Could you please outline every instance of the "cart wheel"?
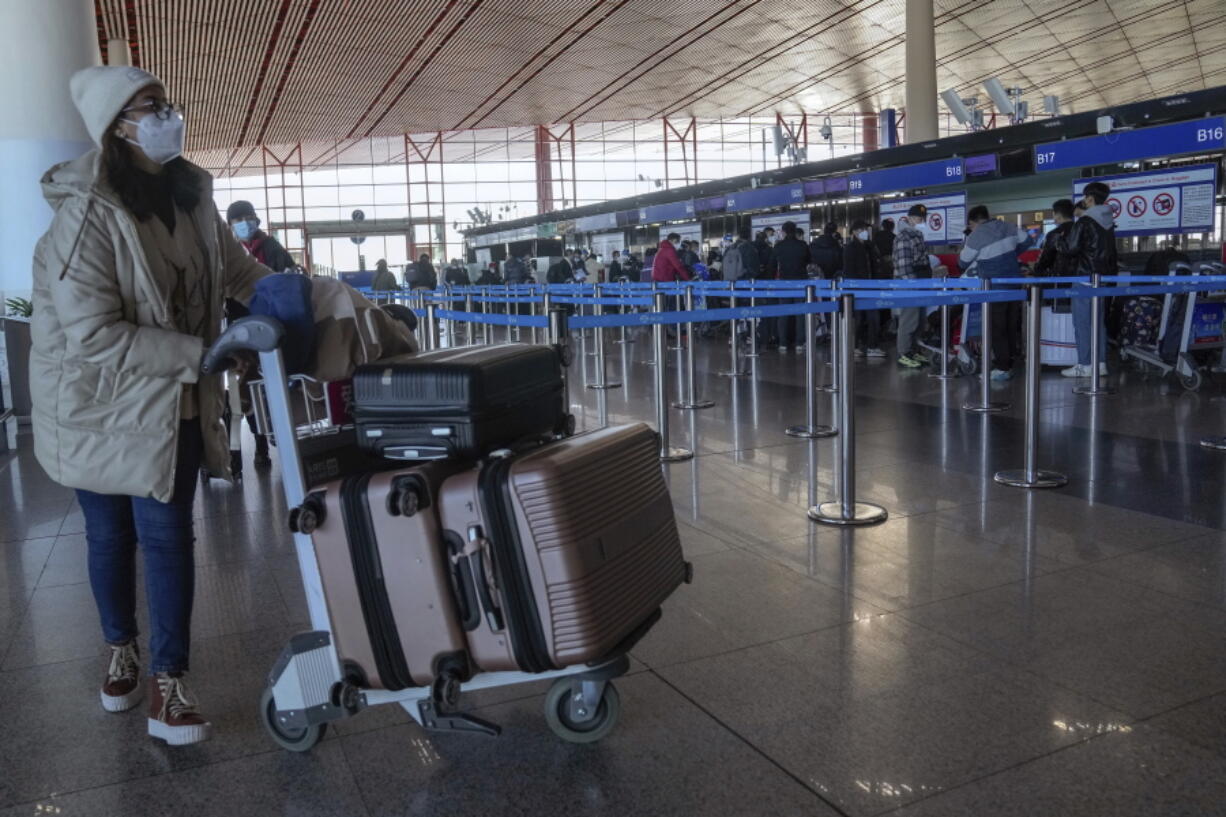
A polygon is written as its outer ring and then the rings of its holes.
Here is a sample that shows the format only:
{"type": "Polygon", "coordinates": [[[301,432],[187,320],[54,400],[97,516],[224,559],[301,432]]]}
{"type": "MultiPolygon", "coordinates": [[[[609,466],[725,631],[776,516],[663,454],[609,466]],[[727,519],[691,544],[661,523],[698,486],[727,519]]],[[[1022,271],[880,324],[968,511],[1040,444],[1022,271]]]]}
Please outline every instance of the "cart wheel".
{"type": "Polygon", "coordinates": [[[275,702],[271,688],[266,687],[261,695],[260,706],[260,719],[273,740],[284,749],[296,752],[306,752],[312,749],[322,738],[326,730],[326,723],[311,726],[301,729],[288,729],[277,722],[275,702]]]}
{"type": "Polygon", "coordinates": [[[545,699],[545,714],[548,725],[557,736],[571,743],[593,743],[599,741],[612,731],[620,718],[620,697],[612,683],[606,683],[595,716],[587,721],[575,721],[570,713],[572,685],[571,679],[561,678],[552,685],[545,699]]]}
{"type": "Polygon", "coordinates": [[[1179,374],[1178,379],[1180,384],[1186,391],[1197,391],[1200,387],[1202,383],[1202,376],[1199,370],[1194,369],[1190,375],[1179,374]]]}

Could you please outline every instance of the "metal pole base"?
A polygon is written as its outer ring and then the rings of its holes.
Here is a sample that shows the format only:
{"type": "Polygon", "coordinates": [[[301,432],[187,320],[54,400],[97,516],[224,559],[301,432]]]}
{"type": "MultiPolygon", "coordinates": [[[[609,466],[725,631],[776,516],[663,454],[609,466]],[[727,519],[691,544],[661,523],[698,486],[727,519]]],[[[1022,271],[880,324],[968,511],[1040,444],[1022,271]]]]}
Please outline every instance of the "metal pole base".
{"type": "Polygon", "coordinates": [[[1026,488],[1055,488],[1065,486],[1068,482],[1068,477],[1060,473],[1041,469],[1035,471],[1033,480],[1029,479],[1027,472],[1023,469],[1005,470],[996,473],[994,478],[997,483],[1011,487],[1026,488]]]}
{"type": "Polygon", "coordinates": [[[820,425],[814,426],[804,425],[790,426],[784,431],[787,436],[812,439],[833,437],[837,435],[838,431],[832,427],[827,425],[820,425]]]}
{"type": "Polygon", "coordinates": [[[1095,397],[1115,394],[1117,390],[1113,387],[1101,383],[1096,390],[1092,385],[1073,387],[1072,392],[1079,395],[1095,397]]]}
{"type": "Polygon", "coordinates": [[[748,370],[740,370],[736,371],[728,370],[716,372],[716,375],[720,377],[729,377],[729,378],[750,376],[752,372],[748,370]]]}
{"type": "Polygon", "coordinates": [[[822,384],[815,387],[815,390],[824,393],[838,393],[838,387],[832,383],[827,384],[822,384]]]}
{"type": "Polygon", "coordinates": [[[619,345],[625,345],[635,343],[635,339],[628,338],[625,340],[617,340],[613,341],[614,344],[619,345]]]}
{"type": "Polygon", "coordinates": [[[586,386],[586,388],[594,390],[605,390],[621,388],[623,383],[614,381],[615,382],[608,382],[600,384],[595,383],[591,383],[586,386]]]}
{"type": "Polygon", "coordinates": [[[670,447],[661,449],[659,459],[663,462],[677,462],[690,460],[695,456],[692,450],[679,447],[670,447]]]}
{"type": "Polygon", "coordinates": [[[952,373],[946,374],[942,374],[938,372],[929,373],[928,377],[932,379],[943,380],[951,380],[956,379],[960,376],[952,373]]]}
{"type": "Polygon", "coordinates": [[[985,405],[974,403],[965,403],[962,409],[969,412],[982,413],[993,413],[1005,411],[1011,408],[1011,404],[1004,402],[990,402],[985,405]]]}
{"type": "Polygon", "coordinates": [[[883,522],[888,518],[888,512],[882,507],[869,503],[856,503],[854,507],[854,515],[850,518],[844,517],[842,503],[837,501],[830,501],[810,508],[807,513],[809,519],[818,523],[839,526],[857,526],[875,524],[883,522]]]}
{"type": "Polygon", "coordinates": [[[677,402],[670,403],[674,409],[690,410],[703,409],[714,407],[715,403],[709,400],[701,399],[693,401],[677,402]]]}
{"type": "Polygon", "coordinates": [[[1220,436],[1202,438],[1200,445],[1205,448],[1215,450],[1226,450],[1226,437],[1220,436]]]}
{"type": "Polygon", "coordinates": [[[742,357],[751,358],[756,358],[761,356],[760,353],[753,351],[749,351],[742,353],[742,357]]]}

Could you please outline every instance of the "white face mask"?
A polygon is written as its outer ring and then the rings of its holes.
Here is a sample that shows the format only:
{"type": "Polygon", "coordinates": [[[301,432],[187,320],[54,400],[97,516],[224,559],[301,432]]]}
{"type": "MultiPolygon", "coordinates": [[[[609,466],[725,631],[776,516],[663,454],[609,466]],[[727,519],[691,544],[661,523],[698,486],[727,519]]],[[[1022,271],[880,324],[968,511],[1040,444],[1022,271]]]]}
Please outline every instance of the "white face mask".
{"type": "Polygon", "coordinates": [[[867,241],[869,238],[869,233],[867,230],[863,230],[856,233],[857,238],[862,241],[867,241]]]}
{"type": "Polygon", "coordinates": [[[176,112],[171,112],[170,118],[163,120],[154,115],[147,115],[138,122],[126,119],[120,120],[137,127],[137,140],[126,139],[131,143],[137,145],[149,159],[160,164],[165,164],[182,155],[185,141],[185,122],[181,115],[176,112]]]}

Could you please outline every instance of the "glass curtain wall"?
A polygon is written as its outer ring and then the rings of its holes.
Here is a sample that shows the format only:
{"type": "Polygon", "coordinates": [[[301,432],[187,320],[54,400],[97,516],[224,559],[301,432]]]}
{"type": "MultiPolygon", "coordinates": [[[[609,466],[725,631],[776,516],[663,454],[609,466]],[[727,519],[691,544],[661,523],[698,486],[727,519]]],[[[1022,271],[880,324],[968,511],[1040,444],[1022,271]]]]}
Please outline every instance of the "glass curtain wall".
{"type": "MultiPolygon", "coordinates": [[[[459,231],[474,224],[475,217],[493,223],[538,215],[535,127],[451,131],[441,134],[441,150],[426,151],[438,134],[410,134],[415,150],[404,137],[371,138],[354,144],[303,145],[305,169],[277,172],[276,187],[267,186],[260,171],[207,167],[216,177],[216,201],[223,210],[233,199],[251,200],[266,224],[310,226],[314,223],[349,221],[354,210],[361,210],[366,220],[414,220],[415,245],[438,260],[462,255],[462,237],[459,231]],[[302,199],[278,189],[301,184],[302,199]]],[[[567,126],[552,126],[545,141],[550,153],[550,184],[555,210],[592,204],[781,167],[790,161],[775,154],[773,132],[774,116],[695,121],[672,118],[666,153],[663,120],[575,124],[573,158],[567,126]],[[684,152],[676,134],[687,135],[684,152]]],[[[360,247],[345,236],[311,239],[312,264],[324,274],[359,269],[360,255],[369,269],[381,258],[397,269],[409,261],[409,244],[403,228],[367,237],[360,247]]],[[[807,120],[809,161],[863,152],[863,113],[809,114],[807,120]],[[828,115],[832,138],[824,141],[818,131],[828,115]]],[[[942,135],[964,132],[962,128],[946,118],[942,135]]],[[[783,117],[795,129],[800,125],[800,113],[783,117]]]]}

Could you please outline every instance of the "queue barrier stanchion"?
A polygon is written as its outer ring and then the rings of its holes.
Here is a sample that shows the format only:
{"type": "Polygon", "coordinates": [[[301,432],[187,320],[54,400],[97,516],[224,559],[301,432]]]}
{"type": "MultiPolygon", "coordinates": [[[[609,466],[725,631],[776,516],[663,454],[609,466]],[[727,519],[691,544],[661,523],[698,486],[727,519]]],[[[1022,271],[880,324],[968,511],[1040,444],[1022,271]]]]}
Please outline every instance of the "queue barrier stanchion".
{"type": "Polygon", "coordinates": [[[839,455],[838,471],[840,488],[838,500],[819,504],[810,508],[807,515],[813,522],[846,527],[880,523],[888,519],[888,512],[882,507],[874,504],[856,501],[855,471],[856,465],[854,410],[854,334],[855,330],[854,295],[846,291],[843,296],[838,330],[841,337],[839,364],[837,368],[839,384],[839,455]]]}
{"type": "MultiPolygon", "coordinates": [[[[740,359],[740,347],[737,329],[737,321],[734,316],[730,321],[730,349],[731,361],[729,370],[717,372],[717,376],[734,378],[748,376],[750,371],[742,367],[740,359]]],[[[736,293],[734,286],[730,291],[729,304],[731,308],[736,309],[736,293]]]]}
{"type": "MultiPolygon", "coordinates": [[[[686,371],[684,375],[688,393],[677,402],[673,403],[674,408],[686,410],[696,410],[710,408],[715,405],[714,401],[698,398],[696,392],[695,335],[694,329],[695,325],[692,320],[685,324],[688,337],[686,345],[686,371]]],[[[685,301],[686,311],[692,316],[695,310],[694,287],[690,286],[686,290],[685,301]]],[[[679,378],[683,375],[679,371],[679,378]]]]}
{"type": "Polygon", "coordinates": [[[425,322],[425,349],[432,350],[439,348],[437,332],[437,305],[431,301],[427,301],[425,308],[426,317],[425,322]]]}
{"type": "MultiPolygon", "coordinates": [[[[944,381],[958,377],[949,371],[950,355],[949,347],[951,331],[951,323],[950,306],[947,302],[940,305],[941,338],[941,359],[939,372],[930,373],[928,377],[944,381]]],[[[945,283],[949,282],[945,278],[945,283]]],[[[943,288],[943,292],[947,290],[943,288]]]]}
{"type": "MultiPolygon", "coordinates": [[[[1010,409],[1011,403],[991,400],[990,378],[992,363],[991,332],[991,305],[986,299],[981,306],[981,349],[979,371],[981,379],[980,390],[980,398],[978,403],[968,401],[963,406],[964,410],[977,413],[997,413],[1010,409]]],[[[989,279],[981,279],[981,292],[990,292],[991,283],[989,279]]]]}
{"type": "MultiPolygon", "coordinates": [[[[815,439],[830,437],[837,434],[837,430],[828,425],[819,424],[817,420],[816,379],[816,371],[817,367],[814,338],[815,330],[815,313],[809,312],[804,315],[804,330],[808,339],[805,354],[805,392],[806,420],[805,424],[792,426],[785,429],[785,434],[792,437],[815,439]]],[[[809,305],[816,303],[816,291],[814,285],[807,285],[805,291],[805,303],[809,305]]]]}
{"type": "MultiPolygon", "coordinates": [[[[492,345],[493,339],[493,328],[491,324],[487,322],[483,324],[482,331],[483,343],[487,346],[492,345]]],[[[482,289],[482,294],[485,299],[482,304],[482,315],[493,313],[494,310],[489,300],[490,292],[489,286],[482,289]]]]}
{"type": "MultiPolygon", "coordinates": [[[[669,426],[669,404],[667,394],[667,366],[664,359],[667,351],[665,326],[658,322],[653,328],[653,337],[656,357],[658,362],[655,373],[656,389],[657,428],[660,444],[660,460],[664,462],[677,462],[691,459],[694,455],[693,451],[679,447],[675,447],[670,444],[669,426]]],[[[665,293],[657,292],[654,297],[655,312],[658,316],[665,313],[665,293]]]]}
{"type": "MultiPolygon", "coordinates": [[[[1116,390],[1112,387],[1101,382],[1100,357],[1105,358],[1102,347],[1103,340],[1101,336],[1102,312],[1102,305],[1100,296],[1096,294],[1090,298],[1092,327],[1091,332],[1091,381],[1089,385],[1078,386],[1071,389],[1075,393],[1083,396],[1096,397],[1114,394],[1116,390]]],[[[1101,285],[1101,274],[1096,272],[1091,275],[1091,285],[1096,293],[1101,285]]]]}
{"type": "Polygon", "coordinates": [[[1066,485],[1068,480],[1065,475],[1054,471],[1039,469],[1037,465],[1038,445],[1038,419],[1040,396],[1039,386],[1042,283],[1037,281],[1029,284],[1029,294],[1027,312],[1027,356],[1025,378],[1025,451],[1024,469],[1019,470],[1003,470],[995,474],[994,481],[1006,486],[1024,488],[1054,488],[1066,485]]]}
{"type": "Polygon", "coordinates": [[[549,325],[546,334],[546,341],[557,350],[561,358],[561,369],[563,384],[564,406],[565,413],[569,415],[571,408],[569,367],[572,361],[568,321],[565,310],[559,309],[553,309],[548,312],[549,325]]]}
{"type": "MultiPolygon", "coordinates": [[[[470,320],[466,325],[465,338],[465,346],[476,346],[476,336],[477,328],[476,323],[470,320]]],[[[470,315],[474,313],[474,299],[471,290],[465,294],[465,311],[470,315]]]]}
{"type": "MultiPolygon", "coordinates": [[[[651,358],[643,361],[644,365],[656,366],[661,364],[662,357],[655,355],[654,338],[653,333],[653,353],[651,358]]],[[[659,292],[659,283],[653,280],[651,284],[651,291],[652,309],[657,302],[656,297],[659,292]]]]}
{"type": "MultiPolygon", "coordinates": [[[[598,390],[604,390],[620,388],[623,383],[610,380],[607,370],[607,362],[605,340],[605,327],[594,326],[598,377],[597,382],[588,384],[587,388],[598,390]]],[[[597,302],[601,296],[601,288],[597,284],[595,291],[597,302]]],[[[599,305],[599,313],[602,317],[605,313],[604,305],[599,305]]]]}
{"type": "MultiPolygon", "coordinates": [[[[750,337],[749,345],[749,349],[744,355],[749,358],[756,358],[760,356],[758,348],[758,318],[751,318],[746,321],[750,337]]],[[[750,302],[751,309],[756,309],[756,296],[751,291],[750,302]]]]}
{"type": "MultiPolygon", "coordinates": [[[[629,334],[627,325],[623,324],[620,328],[620,338],[614,343],[624,346],[635,341],[629,334]]],[[[630,306],[626,299],[633,295],[626,287],[622,287],[621,292],[622,292],[623,302],[620,310],[623,317],[629,314],[630,306]]]]}
{"type": "MultiPolygon", "coordinates": [[[[539,345],[539,332],[538,327],[534,324],[531,328],[530,335],[532,345],[539,345]]],[[[534,318],[537,316],[536,305],[536,301],[529,296],[528,304],[528,316],[534,318]]]]}
{"type": "MultiPolygon", "coordinates": [[[[828,393],[837,393],[839,389],[838,382],[839,382],[838,369],[840,358],[839,352],[840,346],[840,332],[836,329],[835,324],[838,319],[838,313],[831,313],[828,321],[830,328],[830,359],[828,363],[832,368],[832,380],[828,383],[819,384],[814,387],[817,391],[828,393]]],[[[810,335],[809,344],[811,345],[816,341],[810,335]]],[[[836,296],[831,296],[831,301],[837,301],[836,296]]],[[[837,414],[837,402],[835,410],[837,414]]]]}
{"type": "MultiPolygon", "coordinates": [[[[689,341],[693,338],[688,339],[684,336],[681,325],[676,324],[675,334],[676,336],[676,345],[669,346],[667,351],[684,351],[685,345],[689,341]]],[[[672,287],[673,293],[672,297],[673,299],[674,309],[678,309],[682,303],[682,299],[677,291],[676,286],[672,287]]]]}

